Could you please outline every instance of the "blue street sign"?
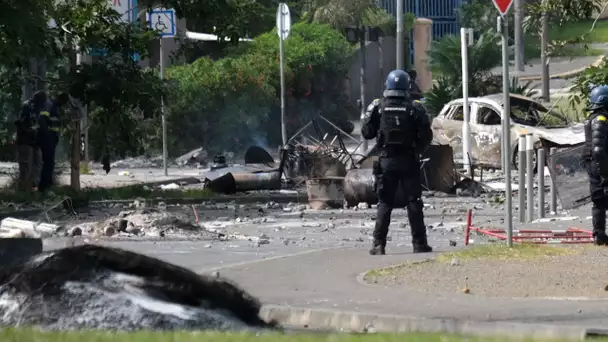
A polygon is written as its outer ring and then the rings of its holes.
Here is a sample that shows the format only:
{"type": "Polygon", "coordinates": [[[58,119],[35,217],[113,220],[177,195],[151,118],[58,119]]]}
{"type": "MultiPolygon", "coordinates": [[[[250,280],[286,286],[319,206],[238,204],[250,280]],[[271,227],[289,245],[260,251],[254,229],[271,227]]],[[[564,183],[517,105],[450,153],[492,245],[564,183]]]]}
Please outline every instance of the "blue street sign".
{"type": "Polygon", "coordinates": [[[160,9],[154,10],[148,13],[148,27],[158,32],[162,39],[163,38],[174,37],[176,34],[175,11],[172,9],[160,9]]]}

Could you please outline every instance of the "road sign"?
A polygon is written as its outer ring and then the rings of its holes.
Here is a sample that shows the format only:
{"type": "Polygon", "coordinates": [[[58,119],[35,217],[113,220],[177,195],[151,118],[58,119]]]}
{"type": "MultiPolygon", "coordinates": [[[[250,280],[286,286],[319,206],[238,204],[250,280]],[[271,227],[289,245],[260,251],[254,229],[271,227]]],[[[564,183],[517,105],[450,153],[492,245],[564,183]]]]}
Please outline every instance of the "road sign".
{"type": "Polygon", "coordinates": [[[291,22],[290,11],[286,3],[280,3],[277,9],[276,20],[276,25],[278,34],[281,39],[284,40],[289,36],[291,26],[291,22]]]}
{"type": "Polygon", "coordinates": [[[495,6],[498,10],[501,16],[505,16],[508,12],[513,2],[513,0],[493,0],[493,2],[495,6]]]}
{"type": "Polygon", "coordinates": [[[121,18],[122,21],[126,23],[131,22],[132,15],[131,14],[131,0],[108,0],[111,6],[114,10],[120,14],[121,18]]]}
{"type": "Polygon", "coordinates": [[[280,3],[277,9],[276,20],[277,30],[279,38],[280,62],[280,74],[281,96],[281,129],[283,146],[285,146],[287,142],[287,134],[285,122],[285,111],[286,107],[285,94],[285,86],[284,63],[284,41],[289,35],[291,24],[290,12],[288,6],[284,3],[280,3]]]}
{"type": "Polygon", "coordinates": [[[162,38],[173,37],[176,35],[175,15],[175,11],[172,9],[156,9],[148,13],[148,25],[151,29],[155,30],[159,33],[162,38]]]}

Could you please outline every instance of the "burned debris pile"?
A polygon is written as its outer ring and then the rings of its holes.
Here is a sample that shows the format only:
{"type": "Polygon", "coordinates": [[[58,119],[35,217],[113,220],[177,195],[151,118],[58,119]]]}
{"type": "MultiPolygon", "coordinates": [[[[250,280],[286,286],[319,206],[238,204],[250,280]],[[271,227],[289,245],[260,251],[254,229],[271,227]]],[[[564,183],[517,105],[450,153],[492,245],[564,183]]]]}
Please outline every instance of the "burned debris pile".
{"type": "Polygon", "coordinates": [[[132,331],[141,330],[245,330],[274,328],[259,317],[260,302],[235,285],[223,279],[200,275],[188,270],[145,255],[119,249],[90,245],[83,245],[40,254],[21,264],[0,270],[0,321],[3,326],[27,325],[50,330],[101,329],[132,331]]]}

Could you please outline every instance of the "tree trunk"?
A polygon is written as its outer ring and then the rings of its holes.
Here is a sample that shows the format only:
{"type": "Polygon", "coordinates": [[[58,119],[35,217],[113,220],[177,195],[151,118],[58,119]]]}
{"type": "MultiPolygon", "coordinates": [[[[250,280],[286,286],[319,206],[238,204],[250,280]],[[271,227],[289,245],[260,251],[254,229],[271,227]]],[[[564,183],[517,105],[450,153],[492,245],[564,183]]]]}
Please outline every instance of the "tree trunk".
{"type": "Polygon", "coordinates": [[[76,119],[73,123],[74,127],[72,138],[71,161],[71,165],[70,184],[72,188],[76,191],[80,191],[80,171],[81,139],[80,137],[81,133],[81,129],[80,120],[76,121],[76,119]]]}
{"type": "MultiPolygon", "coordinates": [[[[76,191],[80,191],[80,177],[81,145],[81,126],[82,110],[80,101],[74,99],[77,103],[74,109],[74,103],[70,103],[71,123],[73,126],[72,143],[70,165],[71,163],[70,182],[70,187],[76,191]]],[[[76,52],[70,56],[70,72],[73,76],[77,73],[78,64],[80,63],[80,59],[76,52]]]]}

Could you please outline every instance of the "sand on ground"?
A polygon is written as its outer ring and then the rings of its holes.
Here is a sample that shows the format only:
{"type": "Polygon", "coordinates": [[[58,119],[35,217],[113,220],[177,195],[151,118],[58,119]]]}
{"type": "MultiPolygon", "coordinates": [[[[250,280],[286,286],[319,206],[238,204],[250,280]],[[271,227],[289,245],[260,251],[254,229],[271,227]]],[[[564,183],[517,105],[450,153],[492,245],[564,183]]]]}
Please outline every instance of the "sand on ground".
{"type": "Polygon", "coordinates": [[[555,256],[541,256],[527,260],[493,260],[489,259],[453,260],[442,261],[432,260],[427,262],[406,264],[387,269],[370,271],[364,278],[368,283],[430,293],[461,293],[468,288],[470,294],[494,297],[608,297],[608,248],[604,247],[587,246],[583,247],[562,247],[566,248],[576,248],[578,252],[571,255],[555,256]]]}

